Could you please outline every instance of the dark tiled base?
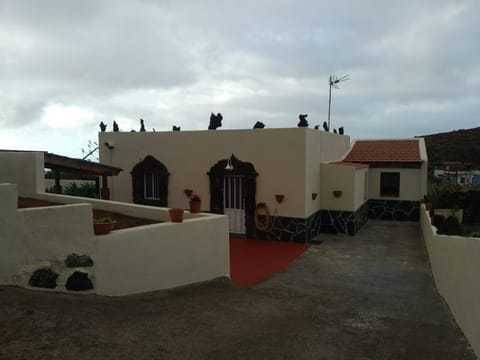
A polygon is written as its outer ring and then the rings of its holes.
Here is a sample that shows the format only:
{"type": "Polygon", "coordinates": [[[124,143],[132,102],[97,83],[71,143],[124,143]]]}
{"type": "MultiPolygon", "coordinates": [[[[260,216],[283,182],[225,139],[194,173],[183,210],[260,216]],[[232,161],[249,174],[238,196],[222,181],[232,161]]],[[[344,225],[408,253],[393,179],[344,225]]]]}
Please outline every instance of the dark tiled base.
{"type": "Polygon", "coordinates": [[[366,203],[355,212],[328,210],[321,210],[321,215],[320,232],[328,233],[355,235],[366,222],[368,218],[368,204],[366,203]]]}
{"type": "MultiPolygon", "coordinates": [[[[254,238],[301,243],[321,243],[321,238],[320,233],[329,233],[351,235],[355,235],[367,221],[368,218],[385,220],[408,221],[418,221],[420,207],[419,202],[414,201],[370,200],[354,212],[329,210],[321,210],[306,219],[300,218],[281,217],[279,216],[271,218],[273,223],[269,232],[255,231],[254,238]]],[[[260,217],[260,221],[265,221],[265,217],[260,217]]]]}
{"type": "MultiPolygon", "coordinates": [[[[353,235],[364,225],[368,218],[368,207],[366,202],[361,208],[354,212],[321,210],[306,219],[301,218],[279,217],[272,217],[272,225],[269,232],[265,232],[256,230],[255,234],[255,238],[300,243],[311,243],[316,244],[321,243],[320,233],[337,233],[353,235]]],[[[261,222],[265,221],[265,217],[260,217],[261,222]]]]}
{"type": "Polygon", "coordinates": [[[391,200],[368,200],[368,217],[372,219],[390,220],[403,221],[418,221],[420,212],[420,205],[419,201],[391,200]]]}

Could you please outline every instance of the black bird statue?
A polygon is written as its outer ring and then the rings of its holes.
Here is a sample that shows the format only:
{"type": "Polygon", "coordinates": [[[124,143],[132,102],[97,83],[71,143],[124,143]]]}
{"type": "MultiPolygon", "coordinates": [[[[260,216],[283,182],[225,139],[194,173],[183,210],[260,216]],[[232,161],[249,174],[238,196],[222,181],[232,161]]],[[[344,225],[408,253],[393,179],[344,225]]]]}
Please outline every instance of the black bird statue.
{"type": "Polygon", "coordinates": [[[333,130],[334,134],[337,134],[337,130],[334,128],[333,130]]]}
{"type": "Polygon", "coordinates": [[[99,124],[101,132],[105,132],[106,130],[107,125],[103,123],[103,122],[102,120],[100,124],[99,124]]]}
{"type": "Polygon", "coordinates": [[[340,126],[338,130],[340,135],[343,135],[344,133],[344,127],[342,126],[341,128],[340,126]]]}
{"type": "Polygon", "coordinates": [[[314,129],[318,130],[320,125],[316,125],[315,124],[314,129]]]}
{"type": "Polygon", "coordinates": [[[181,129],[181,127],[173,125],[172,127],[172,131],[180,131],[181,129]]]}
{"type": "Polygon", "coordinates": [[[323,125],[323,129],[328,132],[329,130],[326,120],[325,122],[324,120],[323,125]]]}
{"type": "Polygon", "coordinates": [[[113,121],[113,131],[115,132],[119,132],[119,127],[117,123],[115,122],[117,121],[113,121]]]}
{"type": "Polygon", "coordinates": [[[140,132],[145,132],[146,130],[145,131],[144,121],[145,120],[141,119],[140,120],[141,125],[140,132]]]}
{"type": "Polygon", "coordinates": [[[216,130],[217,128],[222,126],[222,123],[223,117],[221,113],[217,113],[217,115],[215,115],[212,111],[210,118],[210,124],[209,122],[208,130],[216,130]]]}
{"type": "Polygon", "coordinates": [[[257,121],[254,126],[253,129],[261,129],[265,128],[265,127],[264,123],[263,123],[259,121],[257,121]]]}
{"type": "Polygon", "coordinates": [[[299,127],[308,127],[308,121],[306,119],[308,115],[309,114],[300,114],[299,117],[300,120],[298,124],[296,125],[299,127]]]}

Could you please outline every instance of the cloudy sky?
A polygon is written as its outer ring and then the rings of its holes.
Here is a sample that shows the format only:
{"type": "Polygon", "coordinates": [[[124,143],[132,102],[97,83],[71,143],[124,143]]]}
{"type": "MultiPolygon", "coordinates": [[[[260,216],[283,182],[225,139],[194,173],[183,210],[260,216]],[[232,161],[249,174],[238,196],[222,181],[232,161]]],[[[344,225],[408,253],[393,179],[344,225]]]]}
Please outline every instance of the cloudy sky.
{"type": "Polygon", "coordinates": [[[296,127],[299,113],[308,113],[310,125],[321,124],[328,116],[328,75],[349,75],[350,79],[332,91],[332,127],[344,126],[351,139],[379,137],[407,137],[479,126],[480,102],[480,2],[476,0],[445,1],[441,0],[404,1],[364,0],[307,1],[257,0],[253,1],[109,0],[56,1],[52,0],[0,0],[0,148],[43,150],[80,158],[89,141],[97,139],[98,123],[104,120],[110,130],[114,119],[124,131],[138,130],[140,117],[145,119],[147,130],[168,131],[175,124],[185,130],[207,129],[210,112],[222,112],[224,119],[222,129],[251,128],[256,121],[263,121],[267,127],[296,127]]]}

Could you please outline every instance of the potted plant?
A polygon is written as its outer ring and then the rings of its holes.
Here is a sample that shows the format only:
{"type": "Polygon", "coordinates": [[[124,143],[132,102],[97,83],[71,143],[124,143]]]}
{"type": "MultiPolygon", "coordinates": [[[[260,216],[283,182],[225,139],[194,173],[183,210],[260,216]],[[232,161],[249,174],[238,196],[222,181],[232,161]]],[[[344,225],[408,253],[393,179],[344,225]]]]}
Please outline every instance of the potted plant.
{"type": "Polygon", "coordinates": [[[189,201],[190,209],[190,213],[197,213],[201,212],[201,198],[198,193],[193,193],[190,197],[190,203],[189,201]]]}
{"type": "Polygon", "coordinates": [[[179,223],[183,222],[183,218],[184,210],[179,208],[172,208],[170,209],[169,210],[169,214],[171,222],[179,223]]]}
{"type": "Polygon", "coordinates": [[[108,217],[103,218],[95,219],[93,221],[94,230],[95,235],[102,235],[110,233],[116,223],[117,222],[108,217]]]}

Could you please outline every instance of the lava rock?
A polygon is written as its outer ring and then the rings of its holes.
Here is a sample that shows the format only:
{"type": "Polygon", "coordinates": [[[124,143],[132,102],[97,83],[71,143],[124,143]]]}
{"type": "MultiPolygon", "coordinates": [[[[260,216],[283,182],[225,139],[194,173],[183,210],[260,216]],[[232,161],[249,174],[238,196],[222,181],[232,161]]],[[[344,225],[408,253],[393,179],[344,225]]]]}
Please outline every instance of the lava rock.
{"type": "Polygon", "coordinates": [[[82,267],[92,267],[94,263],[93,264],[93,260],[87,255],[85,255],[69,254],[65,261],[65,265],[69,268],[82,267]]]}
{"type": "Polygon", "coordinates": [[[46,288],[53,289],[57,287],[56,280],[59,275],[50,269],[37,269],[32,275],[29,280],[28,285],[34,287],[46,288]]]}
{"type": "Polygon", "coordinates": [[[76,271],[68,278],[65,286],[67,290],[76,291],[83,291],[93,289],[93,285],[92,281],[88,278],[88,274],[82,272],[76,271]]]}

